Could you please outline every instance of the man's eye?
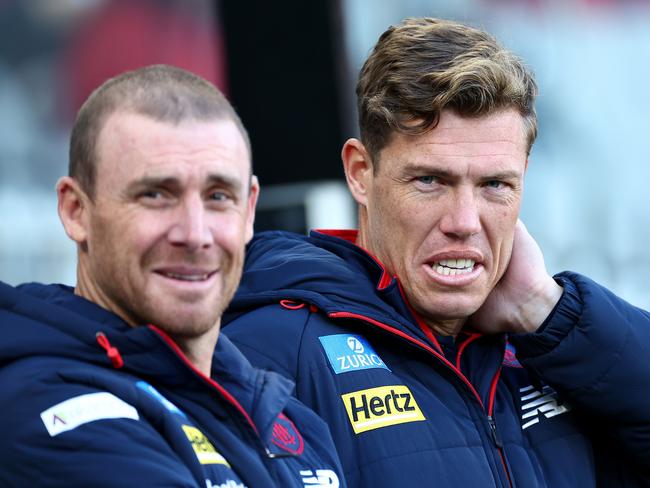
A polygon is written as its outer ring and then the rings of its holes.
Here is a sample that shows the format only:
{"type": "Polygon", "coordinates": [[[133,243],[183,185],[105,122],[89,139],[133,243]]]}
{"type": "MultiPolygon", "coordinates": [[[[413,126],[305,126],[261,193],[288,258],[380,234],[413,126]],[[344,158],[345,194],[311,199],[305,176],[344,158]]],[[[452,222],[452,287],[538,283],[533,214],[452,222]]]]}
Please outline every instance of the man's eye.
{"type": "Polygon", "coordinates": [[[148,190],[141,193],[139,197],[149,199],[155,200],[163,198],[163,194],[161,191],[157,190],[148,190]]]}
{"type": "Polygon", "coordinates": [[[228,200],[229,198],[228,194],[222,191],[216,191],[209,194],[209,199],[213,201],[217,201],[220,202],[228,200]]]}
{"type": "Polygon", "coordinates": [[[496,189],[500,189],[504,187],[505,186],[504,182],[497,180],[491,180],[486,182],[486,186],[490,188],[496,189]]]}
{"type": "Polygon", "coordinates": [[[436,176],[428,175],[426,176],[421,176],[417,177],[417,180],[422,183],[428,185],[435,183],[437,180],[436,176]]]}

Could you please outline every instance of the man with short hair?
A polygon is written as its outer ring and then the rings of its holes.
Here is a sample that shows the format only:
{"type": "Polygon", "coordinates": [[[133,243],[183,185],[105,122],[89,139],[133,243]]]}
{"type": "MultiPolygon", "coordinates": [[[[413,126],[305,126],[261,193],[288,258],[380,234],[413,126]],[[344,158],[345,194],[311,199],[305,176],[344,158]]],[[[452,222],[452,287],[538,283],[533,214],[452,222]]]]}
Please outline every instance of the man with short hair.
{"type": "Polygon", "coordinates": [[[182,69],[161,65],[138,69],[107,81],[92,94],[80,110],[71,136],[70,175],[57,182],[59,216],[69,237],[78,244],[77,286],[29,284],[14,288],[0,283],[0,352],[1,464],[1,486],[129,486],[264,487],[343,486],[339,463],[326,425],[315,414],[291,397],[292,383],[276,374],[253,369],[226,337],[219,337],[221,315],[233,295],[241,275],[245,243],[250,240],[259,185],[252,172],[249,138],[233,108],[212,84],[182,69]]]}
{"type": "Polygon", "coordinates": [[[361,71],[357,89],[361,140],[349,139],[343,147],[342,157],[348,185],[359,209],[359,231],[312,231],[309,237],[277,232],[260,234],[249,244],[242,283],[224,319],[224,331],[254,363],[295,378],[297,397],[317,411],[330,425],[349,485],[370,487],[427,486],[445,487],[542,486],[552,487],[637,486],[650,482],[650,314],[629,305],[589,279],[573,273],[548,274],[539,248],[518,219],[528,156],[537,132],[534,102],[537,90],[533,77],[519,59],[501,47],[488,33],[452,21],[411,18],[383,33],[361,71]]]}

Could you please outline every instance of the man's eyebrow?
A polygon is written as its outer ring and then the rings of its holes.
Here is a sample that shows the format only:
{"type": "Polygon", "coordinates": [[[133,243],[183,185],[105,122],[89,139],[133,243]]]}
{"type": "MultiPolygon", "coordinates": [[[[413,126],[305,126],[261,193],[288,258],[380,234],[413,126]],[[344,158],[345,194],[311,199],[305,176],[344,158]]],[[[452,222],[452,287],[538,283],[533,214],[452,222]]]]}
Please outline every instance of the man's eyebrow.
{"type": "Polygon", "coordinates": [[[208,186],[217,186],[238,190],[243,188],[243,182],[238,178],[225,175],[212,173],[213,174],[209,174],[207,180],[208,186]]]}
{"type": "MultiPolygon", "coordinates": [[[[406,163],[404,167],[404,172],[409,175],[429,175],[438,176],[444,178],[456,178],[460,176],[459,174],[445,167],[428,164],[410,163],[406,163]]],[[[487,174],[481,179],[488,180],[496,179],[499,180],[509,180],[521,178],[521,173],[515,170],[505,170],[487,174]]]]}
{"type": "Polygon", "coordinates": [[[128,190],[134,190],[142,188],[176,187],[180,185],[180,181],[178,178],[170,176],[145,176],[132,182],[128,186],[128,190]]]}
{"type": "Polygon", "coordinates": [[[522,175],[517,171],[512,170],[508,171],[503,171],[490,174],[487,175],[482,179],[487,180],[507,180],[520,179],[522,175]]]}
{"type": "MultiPolygon", "coordinates": [[[[129,186],[130,189],[158,187],[176,187],[181,186],[181,181],[178,177],[172,176],[145,176],[132,182],[129,186]]],[[[217,186],[229,188],[235,190],[241,188],[243,185],[239,178],[218,174],[210,174],[207,178],[207,186],[217,186]]]]}
{"type": "Polygon", "coordinates": [[[404,164],[404,172],[409,175],[433,175],[442,177],[447,178],[458,177],[459,175],[448,169],[444,167],[429,164],[409,163],[404,164]]]}

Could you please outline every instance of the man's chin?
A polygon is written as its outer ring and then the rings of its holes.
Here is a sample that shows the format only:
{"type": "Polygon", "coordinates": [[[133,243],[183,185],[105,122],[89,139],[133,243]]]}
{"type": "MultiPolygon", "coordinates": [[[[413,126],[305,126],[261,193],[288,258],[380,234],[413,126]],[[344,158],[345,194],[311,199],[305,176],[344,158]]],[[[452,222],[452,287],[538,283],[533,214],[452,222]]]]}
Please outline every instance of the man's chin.
{"type": "Polygon", "coordinates": [[[432,301],[427,304],[426,310],[430,316],[440,320],[465,320],[478,310],[482,304],[482,300],[472,297],[463,298],[461,297],[454,297],[452,298],[432,301]]]}
{"type": "Polygon", "coordinates": [[[175,307],[171,304],[166,304],[166,306],[157,309],[151,316],[153,320],[149,322],[169,334],[174,336],[193,337],[202,335],[218,325],[219,313],[218,305],[208,307],[188,304],[184,303],[175,307]]]}

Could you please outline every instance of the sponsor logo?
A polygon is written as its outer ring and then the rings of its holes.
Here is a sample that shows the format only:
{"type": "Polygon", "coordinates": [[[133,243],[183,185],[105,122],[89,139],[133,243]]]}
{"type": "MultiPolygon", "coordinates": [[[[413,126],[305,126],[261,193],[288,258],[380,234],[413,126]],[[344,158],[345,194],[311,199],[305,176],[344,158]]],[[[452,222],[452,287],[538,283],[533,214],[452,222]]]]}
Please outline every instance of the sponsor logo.
{"type": "Polygon", "coordinates": [[[507,367],[518,368],[522,368],[522,366],[519,362],[516,356],[516,351],[513,345],[508,342],[506,346],[505,352],[502,364],[507,367]]]}
{"type": "Polygon", "coordinates": [[[329,361],[335,373],[339,374],[354,371],[377,368],[389,369],[365,338],[358,335],[339,334],[333,335],[318,337],[325,351],[329,361]]]}
{"type": "Polygon", "coordinates": [[[325,487],[338,488],[340,484],[338,477],[334,471],[327,469],[318,469],[314,471],[308,470],[301,470],[300,473],[305,488],[312,487],[325,487]]]}
{"type": "Polygon", "coordinates": [[[346,341],[347,345],[351,351],[352,351],[357,354],[363,354],[365,351],[365,347],[362,343],[358,338],[353,336],[349,336],[346,341]]]}
{"type": "Polygon", "coordinates": [[[302,454],[304,447],[303,439],[292,421],[287,418],[284,414],[280,414],[273,425],[272,438],[272,442],[280,448],[293,454],[302,454]]]}
{"type": "Polygon", "coordinates": [[[520,389],[521,396],[522,420],[522,430],[523,430],[539,422],[541,417],[550,418],[567,412],[571,410],[570,406],[562,402],[558,399],[557,394],[553,389],[548,386],[543,386],[541,390],[537,389],[531,385],[520,389]]]}
{"type": "Polygon", "coordinates": [[[344,404],[353,429],[356,434],[375,429],[403,423],[426,420],[410,391],[405,385],[394,385],[367,389],[341,395],[344,404]]]}
{"type": "Polygon", "coordinates": [[[206,488],[247,488],[246,485],[237,482],[233,480],[227,480],[223,483],[219,484],[213,484],[211,480],[207,479],[206,480],[206,488]]]}
{"type": "Polygon", "coordinates": [[[167,399],[151,385],[144,381],[138,381],[135,385],[149,394],[157,400],[168,410],[183,417],[183,418],[187,418],[185,414],[177,407],[173,403],[167,399]]]}
{"type": "Polygon", "coordinates": [[[111,393],[105,392],[96,393],[86,394],[71,398],[55,405],[41,413],[40,416],[50,436],[54,436],[73,429],[81,425],[98,420],[123,418],[140,420],[136,409],[111,393]]]}
{"type": "Polygon", "coordinates": [[[183,424],[182,428],[192,446],[195,453],[198,459],[201,464],[221,464],[230,467],[230,465],[226,460],[214,447],[204,434],[200,430],[195,427],[183,424]]]}

